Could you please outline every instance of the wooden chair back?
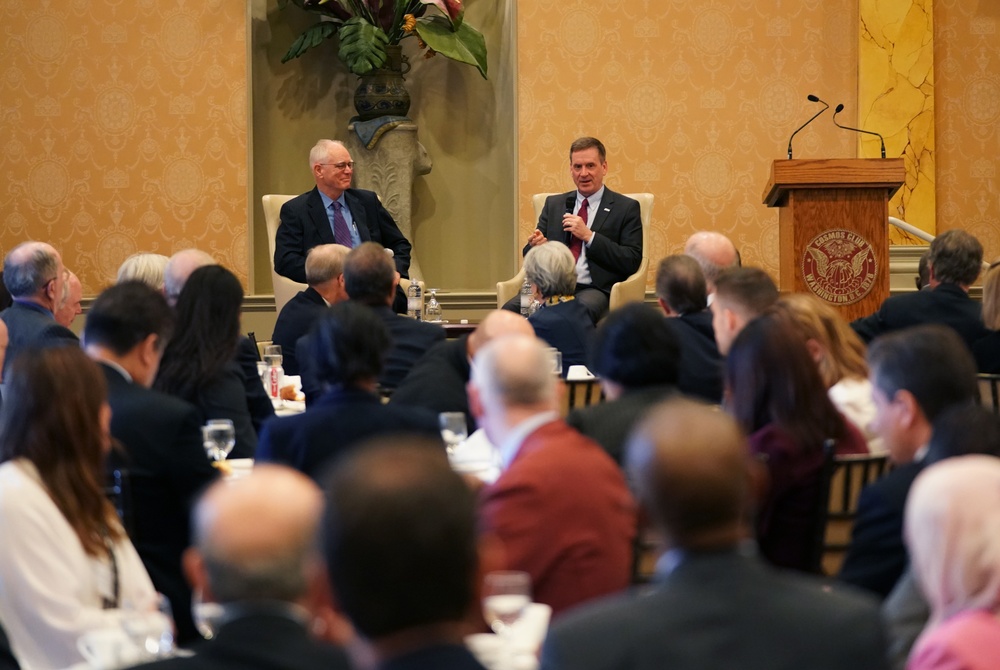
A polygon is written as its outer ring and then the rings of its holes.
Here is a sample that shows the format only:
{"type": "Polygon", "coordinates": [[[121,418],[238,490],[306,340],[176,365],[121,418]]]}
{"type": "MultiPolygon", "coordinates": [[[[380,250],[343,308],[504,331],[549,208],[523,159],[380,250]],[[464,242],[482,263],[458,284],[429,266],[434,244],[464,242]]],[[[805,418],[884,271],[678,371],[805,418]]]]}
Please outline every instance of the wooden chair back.
{"type": "Polygon", "coordinates": [[[885,474],[889,467],[888,454],[878,454],[876,455],[855,455],[839,456],[834,459],[828,498],[829,502],[827,511],[823,545],[822,566],[824,575],[835,575],[839,570],[849,544],[859,496],[862,489],[885,474]]]}
{"type": "Polygon", "coordinates": [[[979,374],[978,378],[980,402],[983,406],[991,409],[996,414],[1000,414],[1000,374],[979,374]]]}

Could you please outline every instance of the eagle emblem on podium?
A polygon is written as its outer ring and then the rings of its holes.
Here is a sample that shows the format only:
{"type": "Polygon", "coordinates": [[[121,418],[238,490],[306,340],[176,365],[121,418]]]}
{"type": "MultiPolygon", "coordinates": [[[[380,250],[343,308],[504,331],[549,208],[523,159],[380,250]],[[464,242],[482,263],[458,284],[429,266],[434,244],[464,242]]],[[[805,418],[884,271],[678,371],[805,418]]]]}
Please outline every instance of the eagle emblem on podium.
{"type": "Polygon", "coordinates": [[[801,267],[802,275],[808,288],[820,298],[835,305],[847,305],[858,301],[868,294],[874,286],[877,275],[877,265],[874,250],[869,242],[855,232],[842,229],[827,230],[817,236],[806,245],[801,267]]]}

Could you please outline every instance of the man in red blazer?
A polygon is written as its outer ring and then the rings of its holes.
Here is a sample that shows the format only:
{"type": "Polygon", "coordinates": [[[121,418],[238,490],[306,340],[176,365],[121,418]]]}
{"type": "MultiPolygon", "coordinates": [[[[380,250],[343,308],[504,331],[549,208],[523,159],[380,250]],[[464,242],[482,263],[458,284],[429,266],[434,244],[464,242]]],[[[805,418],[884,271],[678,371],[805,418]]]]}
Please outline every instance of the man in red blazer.
{"type": "Polygon", "coordinates": [[[482,492],[480,515],[485,530],[496,535],[505,549],[507,567],[530,573],[534,600],[552,606],[555,615],[585,601],[624,589],[629,584],[635,528],[635,506],[619,468],[598,444],[574,431],[559,416],[557,383],[543,342],[534,337],[515,335],[493,340],[476,354],[469,389],[470,409],[500,454],[502,473],[497,481],[482,492]]]}

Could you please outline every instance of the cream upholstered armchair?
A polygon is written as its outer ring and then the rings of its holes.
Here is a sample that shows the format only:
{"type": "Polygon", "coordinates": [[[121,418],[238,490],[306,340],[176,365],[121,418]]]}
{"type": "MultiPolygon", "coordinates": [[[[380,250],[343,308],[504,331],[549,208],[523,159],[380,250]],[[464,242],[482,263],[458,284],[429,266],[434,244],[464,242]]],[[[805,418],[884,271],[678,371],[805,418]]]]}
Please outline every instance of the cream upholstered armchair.
{"type": "MultiPolygon", "coordinates": [[[[645,290],[649,264],[648,252],[650,219],[654,201],[654,195],[650,193],[629,193],[625,195],[639,202],[643,236],[643,250],[640,265],[636,272],[623,281],[614,284],[611,291],[609,309],[613,310],[629,302],[643,301],[645,297],[645,290]]],[[[507,301],[517,295],[524,280],[523,266],[517,275],[508,280],[497,283],[497,307],[501,309],[507,301]]],[[[533,195],[532,201],[536,222],[540,215],[546,199],[552,193],[542,193],[533,195]]]]}
{"type": "MultiPolygon", "coordinates": [[[[300,291],[305,290],[307,285],[296,282],[278,274],[274,267],[274,258],[276,233],[280,220],[280,210],[285,203],[295,197],[295,195],[273,194],[263,195],[262,200],[268,236],[269,255],[276,312],[280,313],[283,306],[300,291]]],[[[400,285],[405,293],[410,283],[408,279],[400,278],[400,285]]],[[[424,285],[421,280],[420,286],[424,285]]]]}

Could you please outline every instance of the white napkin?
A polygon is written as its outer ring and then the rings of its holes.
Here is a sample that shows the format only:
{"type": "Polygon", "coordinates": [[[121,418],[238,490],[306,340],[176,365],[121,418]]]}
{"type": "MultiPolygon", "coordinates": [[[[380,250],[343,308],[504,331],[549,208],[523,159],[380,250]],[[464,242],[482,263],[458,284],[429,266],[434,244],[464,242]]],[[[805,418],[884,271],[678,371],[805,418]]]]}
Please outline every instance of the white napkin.
{"type": "Polygon", "coordinates": [[[569,367],[566,380],[569,381],[586,381],[595,379],[595,375],[593,375],[585,365],[573,365],[569,367]]]}
{"type": "Polygon", "coordinates": [[[455,447],[449,457],[452,468],[458,473],[471,474],[489,484],[493,483],[499,477],[500,471],[496,454],[496,450],[487,437],[483,429],[478,429],[464,441],[455,447]]]}

